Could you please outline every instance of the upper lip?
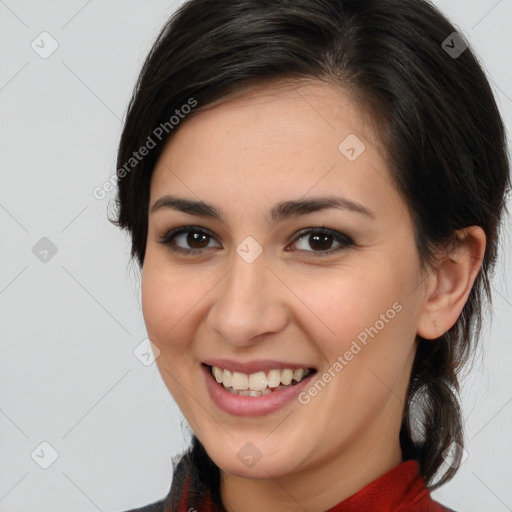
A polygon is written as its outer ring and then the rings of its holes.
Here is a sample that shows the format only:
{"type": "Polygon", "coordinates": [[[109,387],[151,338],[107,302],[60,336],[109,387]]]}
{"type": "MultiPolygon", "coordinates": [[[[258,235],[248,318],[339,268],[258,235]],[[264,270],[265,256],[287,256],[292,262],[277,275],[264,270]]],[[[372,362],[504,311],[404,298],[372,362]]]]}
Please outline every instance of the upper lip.
{"type": "Polygon", "coordinates": [[[209,366],[214,366],[234,372],[237,372],[249,374],[255,373],[260,371],[267,372],[273,369],[303,369],[314,368],[306,363],[296,363],[274,360],[256,360],[244,362],[221,358],[222,359],[211,359],[203,360],[203,363],[209,366]]]}

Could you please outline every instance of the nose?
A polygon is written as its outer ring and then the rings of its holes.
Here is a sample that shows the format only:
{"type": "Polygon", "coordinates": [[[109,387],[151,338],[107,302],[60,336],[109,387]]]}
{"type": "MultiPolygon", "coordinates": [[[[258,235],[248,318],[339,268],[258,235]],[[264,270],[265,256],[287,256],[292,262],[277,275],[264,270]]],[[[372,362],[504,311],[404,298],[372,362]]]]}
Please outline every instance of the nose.
{"type": "Polygon", "coordinates": [[[264,253],[250,263],[234,251],[233,262],[231,268],[216,288],[215,300],[209,312],[207,321],[211,330],[226,343],[240,347],[255,345],[261,335],[279,332],[284,329],[289,319],[288,311],[285,304],[286,298],[286,288],[270,268],[264,253]]]}

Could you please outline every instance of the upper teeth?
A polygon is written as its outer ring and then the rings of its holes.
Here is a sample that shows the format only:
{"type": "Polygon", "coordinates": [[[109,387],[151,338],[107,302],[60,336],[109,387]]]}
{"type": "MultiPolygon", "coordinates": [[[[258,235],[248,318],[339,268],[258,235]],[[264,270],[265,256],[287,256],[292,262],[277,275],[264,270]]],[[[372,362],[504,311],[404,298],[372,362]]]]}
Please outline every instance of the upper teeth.
{"type": "Polygon", "coordinates": [[[311,372],[307,369],[273,369],[265,373],[262,371],[251,374],[247,374],[238,372],[233,372],[212,365],[212,373],[218,383],[222,383],[226,387],[230,387],[240,390],[247,390],[260,391],[266,388],[277,388],[280,384],[289,385],[294,379],[297,383],[311,372]]]}

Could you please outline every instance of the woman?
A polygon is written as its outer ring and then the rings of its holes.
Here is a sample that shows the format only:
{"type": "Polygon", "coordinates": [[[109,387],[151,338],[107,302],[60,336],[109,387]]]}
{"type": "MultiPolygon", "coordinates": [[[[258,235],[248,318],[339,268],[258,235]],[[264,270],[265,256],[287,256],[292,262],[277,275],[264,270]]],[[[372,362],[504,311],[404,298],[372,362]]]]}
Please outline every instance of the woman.
{"type": "Polygon", "coordinates": [[[170,494],[144,511],[387,511],[448,511],[431,499],[429,491],[453,478],[463,453],[462,419],[457,398],[457,373],[472,352],[479,335],[484,292],[490,300],[489,278],[497,256],[498,233],[510,180],[504,127],[488,82],[473,53],[451,23],[425,0],[190,0],[165,25],[145,63],[129,106],[118,154],[118,224],[132,235],[132,253],[142,269],[142,303],[145,322],[163,379],[194,433],[192,446],[175,465],[170,494]]]}

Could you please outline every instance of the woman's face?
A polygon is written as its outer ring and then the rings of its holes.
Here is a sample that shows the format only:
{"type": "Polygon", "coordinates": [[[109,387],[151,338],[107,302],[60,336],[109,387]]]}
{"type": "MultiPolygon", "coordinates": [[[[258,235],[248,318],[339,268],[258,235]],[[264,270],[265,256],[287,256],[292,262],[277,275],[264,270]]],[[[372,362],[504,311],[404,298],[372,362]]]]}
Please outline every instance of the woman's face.
{"type": "Polygon", "coordinates": [[[341,88],[314,81],[257,89],[186,119],[167,145],[156,166],[151,183],[147,246],[142,275],[143,312],[150,340],[161,350],[157,362],[161,375],[188,422],[216,464],[224,471],[250,479],[309,473],[319,467],[333,468],[350,463],[355,470],[360,461],[401,460],[398,438],[424,293],[411,219],[404,202],[393,187],[382,148],[369,125],[341,88]],[[210,365],[227,387],[252,388],[254,394],[227,391],[211,374],[210,365]],[[316,371],[296,384],[273,389],[301,376],[300,369],[316,371]],[[172,236],[171,230],[185,227],[189,230],[172,236]],[[200,201],[203,208],[184,206],[200,201]]]}

